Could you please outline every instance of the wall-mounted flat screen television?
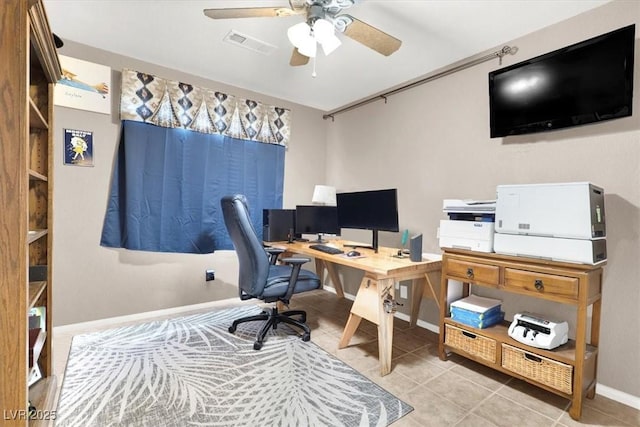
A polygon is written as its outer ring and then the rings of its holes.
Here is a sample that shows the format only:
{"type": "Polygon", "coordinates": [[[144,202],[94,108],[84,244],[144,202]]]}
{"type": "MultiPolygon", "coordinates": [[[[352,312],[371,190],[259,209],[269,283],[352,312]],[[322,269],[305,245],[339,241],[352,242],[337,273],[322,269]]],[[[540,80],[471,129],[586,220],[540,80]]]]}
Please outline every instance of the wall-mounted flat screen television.
{"type": "Polygon", "coordinates": [[[632,115],[635,25],[631,25],[493,72],[489,73],[490,133],[491,138],[553,130],[624,117],[632,115]]]}

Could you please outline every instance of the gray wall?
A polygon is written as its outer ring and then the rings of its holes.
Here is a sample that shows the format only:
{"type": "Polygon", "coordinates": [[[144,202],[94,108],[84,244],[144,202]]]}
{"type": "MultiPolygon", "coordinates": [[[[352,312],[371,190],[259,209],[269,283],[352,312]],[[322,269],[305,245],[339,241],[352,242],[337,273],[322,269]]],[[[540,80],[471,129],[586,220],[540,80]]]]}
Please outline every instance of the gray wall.
{"type": "MultiPolygon", "coordinates": [[[[640,134],[639,57],[640,43],[636,39],[636,59],[634,116],[600,124],[542,134],[493,139],[489,138],[489,124],[487,73],[500,67],[496,59],[390,97],[387,103],[377,102],[337,116],[334,123],[328,123],[327,154],[327,175],[339,190],[348,190],[398,187],[400,225],[414,233],[424,233],[424,252],[440,252],[436,234],[440,219],[447,219],[442,210],[442,198],[494,199],[497,184],[590,181],[605,188],[606,200],[608,261],[604,273],[599,382],[635,396],[640,396],[640,333],[640,318],[637,313],[640,302],[639,264],[640,256],[640,134]]],[[[506,44],[518,46],[519,53],[504,58],[504,67],[635,22],[640,22],[640,2],[615,1],[593,11],[506,44]]],[[[539,311],[545,314],[569,319],[575,315],[575,309],[564,305],[551,305],[527,298],[512,298],[496,293],[504,302],[508,317],[521,310],[539,311]]],[[[438,323],[436,306],[432,301],[422,301],[421,318],[433,324],[438,323]]],[[[384,244],[398,246],[398,234],[386,233],[384,244]]],[[[346,281],[346,291],[356,293],[358,281],[346,281]]],[[[345,276],[354,277],[356,272],[344,270],[345,276]]]]}
{"type": "Polygon", "coordinates": [[[326,127],[320,111],[144,62],[103,51],[66,40],[60,54],[112,67],[111,88],[113,104],[112,114],[108,115],[61,107],[55,107],[54,196],[54,325],[60,325],[237,297],[237,262],[234,251],[221,251],[206,255],[158,253],[106,248],[99,245],[109,190],[111,173],[119,139],[120,125],[118,117],[121,69],[129,68],[197,85],[291,109],[292,113],[291,143],[285,155],[284,207],[293,207],[297,204],[310,203],[314,185],[324,181],[326,127]],[[93,131],[95,167],[80,167],[63,165],[63,132],[65,128],[93,131]],[[205,272],[208,268],[216,269],[216,281],[204,282],[205,272]]]}
{"type": "MultiPolygon", "coordinates": [[[[335,122],[323,121],[319,111],[293,104],[67,41],[60,53],[113,67],[112,94],[119,94],[119,69],[131,68],[290,108],[293,112],[292,142],[285,159],[285,208],[310,201],[314,183],[328,183],[346,190],[398,187],[401,228],[424,234],[424,252],[440,252],[435,232],[440,219],[446,219],[441,210],[443,198],[494,198],[496,184],[591,181],[605,188],[606,197],[609,261],[605,269],[598,382],[633,396],[640,396],[640,343],[638,309],[640,305],[639,267],[640,251],[640,115],[600,124],[542,134],[499,139],[488,138],[487,73],[500,67],[494,60],[388,98],[388,103],[376,102],[336,117],[335,122]]],[[[101,248],[99,242],[119,130],[116,99],[111,116],[57,107],[55,124],[54,269],[54,323],[59,325],[221,299],[236,296],[237,264],[233,253],[223,251],[210,255],[186,255],[139,252],[101,248]],[[62,128],[74,128],[94,131],[95,168],[62,166],[62,128]],[[204,269],[216,268],[218,281],[204,283],[204,269]]],[[[504,58],[505,66],[640,20],[640,1],[615,1],[593,11],[508,43],[520,49],[517,55],[504,58]]],[[[565,305],[551,307],[523,298],[504,298],[508,315],[523,309],[542,311],[549,315],[571,317],[575,311],[565,305]]],[[[360,277],[355,270],[343,269],[346,291],[355,295],[360,277]]],[[[434,303],[423,301],[420,318],[435,325],[438,321],[434,303]]],[[[399,246],[400,236],[395,233],[381,233],[381,245],[399,246]]],[[[346,237],[368,241],[371,235],[365,232],[347,232],[346,237]]],[[[633,110],[640,111],[637,95],[633,110]]],[[[636,70],[635,87],[640,86],[636,70]]]]}

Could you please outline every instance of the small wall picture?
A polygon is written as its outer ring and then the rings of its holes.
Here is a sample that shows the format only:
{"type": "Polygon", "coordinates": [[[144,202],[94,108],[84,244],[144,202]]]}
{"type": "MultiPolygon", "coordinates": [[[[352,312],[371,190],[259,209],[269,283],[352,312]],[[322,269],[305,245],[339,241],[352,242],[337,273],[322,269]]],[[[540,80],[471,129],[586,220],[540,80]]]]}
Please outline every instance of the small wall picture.
{"type": "Polygon", "coordinates": [[[56,83],[54,91],[54,104],[61,106],[107,114],[111,113],[111,96],[110,92],[111,74],[110,67],[61,55],[59,56],[62,72],[62,78],[56,83]]]}
{"type": "Polygon", "coordinates": [[[68,129],[64,129],[64,165],[87,166],[94,166],[93,155],[93,132],[80,130],[68,129]]]}

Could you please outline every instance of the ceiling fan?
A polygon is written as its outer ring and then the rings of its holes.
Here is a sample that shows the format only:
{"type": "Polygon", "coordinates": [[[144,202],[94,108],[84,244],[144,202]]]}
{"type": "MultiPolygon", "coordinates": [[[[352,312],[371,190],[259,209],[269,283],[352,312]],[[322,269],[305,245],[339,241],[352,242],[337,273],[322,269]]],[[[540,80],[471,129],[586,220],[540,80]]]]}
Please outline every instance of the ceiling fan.
{"type": "Polygon", "coordinates": [[[258,17],[284,17],[296,15],[305,15],[306,20],[288,28],[288,36],[294,47],[290,62],[290,66],[298,66],[307,64],[310,57],[316,57],[318,43],[322,48],[326,56],[342,43],[334,33],[339,32],[387,57],[398,50],[402,42],[398,39],[374,27],[347,14],[339,14],[342,10],[350,7],[361,0],[289,0],[290,8],[284,7],[227,8],[219,9],[204,9],[204,14],[213,19],[253,18],[258,17]]]}

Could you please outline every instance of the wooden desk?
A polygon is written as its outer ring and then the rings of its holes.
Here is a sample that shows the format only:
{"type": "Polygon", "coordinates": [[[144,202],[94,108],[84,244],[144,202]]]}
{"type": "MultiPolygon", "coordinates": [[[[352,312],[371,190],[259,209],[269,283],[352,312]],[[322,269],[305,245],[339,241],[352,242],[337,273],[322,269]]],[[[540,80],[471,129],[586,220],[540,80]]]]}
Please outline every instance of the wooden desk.
{"type": "MultiPolygon", "coordinates": [[[[428,259],[418,262],[413,262],[408,258],[399,258],[392,256],[397,254],[397,249],[380,247],[377,254],[371,249],[356,249],[364,256],[350,258],[345,255],[331,255],[308,247],[314,243],[304,242],[277,242],[270,245],[284,249],[290,254],[300,254],[315,258],[317,271],[320,276],[325,267],[339,297],[344,297],[343,289],[336,266],[341,265],[363,270],[364,274],[341,339],[338,348],[346,348],[363,318],[372,322],[378,326],[378,333],[380,372],[382,376],[391,372],[391,365],[393,330],[393,313],[387,313],[383,306],[384,299],[395,295],[395,282],[411,280],[413,289],[411,304],[411,325],[416,323],[421,300],[423,296],[433,298],[438,304],[438,296],[432,284],[438,283],[441,266],[441,256],[437,254],[429,254],[428,259]]],[[[327,244],[348,252],[351,248],[348,241],[338,240],[331,240],[327,244]]]]}

